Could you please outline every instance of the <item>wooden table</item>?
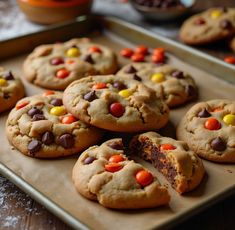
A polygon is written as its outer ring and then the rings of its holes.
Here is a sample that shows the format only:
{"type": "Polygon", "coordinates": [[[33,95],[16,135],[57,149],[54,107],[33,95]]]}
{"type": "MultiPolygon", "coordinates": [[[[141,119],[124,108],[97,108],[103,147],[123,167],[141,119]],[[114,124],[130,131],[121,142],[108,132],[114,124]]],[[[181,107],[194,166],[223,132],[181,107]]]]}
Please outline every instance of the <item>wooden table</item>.
{"type": "MultiPolygon", "coordinates": [[[[67,230],[72,229],[65,224],[39,204],[33,200],[27,195],[6,179],[0,176],[0,229],[2,230],[6,229],[10,230],[13,229],[36,230],[67,230]]],[[[185,221],[185,220],[174,229],[178,230],[187,229],[194,230],[198,229],[213,230],[230,230],[235,229],[235,194],[225,200],[220,202],[197,215],[185,221]]],[[[213,5],[220,5],[235,6],[235,2],[228,0],[199,0],[194,10],[200,10],[205,9],[213,5]]],[[[109,11],[115,15],[116,11],[116,6],[115,9],[110,8],[110,0],[96,0],[96,10],[102,13],[109,11]],[[103,3],[106,1],[107,4],[103,3]]],[[[226,53],[231,52],[227,50],[221,52],[219,45],[216,49],[209,47],[209,52],[214,55],[221,57],[226,53]]],[[[134,16],[138,17],[133,11],[134,16]]],[[[118,4],[114,0],[112,2],[118,4]]]]}

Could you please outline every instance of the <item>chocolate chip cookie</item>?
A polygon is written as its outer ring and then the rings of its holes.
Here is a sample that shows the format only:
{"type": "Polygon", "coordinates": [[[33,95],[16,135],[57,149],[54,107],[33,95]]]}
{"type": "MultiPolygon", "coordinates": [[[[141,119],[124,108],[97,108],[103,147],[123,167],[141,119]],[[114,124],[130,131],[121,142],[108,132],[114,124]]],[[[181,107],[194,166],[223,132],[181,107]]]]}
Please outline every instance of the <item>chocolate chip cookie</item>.
{"type": "Polygon", "coordinates": [[[180,30],[180,37],[183,42],[190,45],[198,45],[205,44],[220,40],[231,36],[235,34],[235,8],[226,8],[211,8],[204,12],[195,15],[186,20],[183,24],[180,30]]]}
{"type": "Polygon", "coordinates": [[[156,91],[157,95],[163,99],[169,107],[177,106],[185,103],[196,98],[197,98],[198,92],[195,82],[189,74],[169,65],[164,65],[158,66],[154,64],[148,63],[134,63],[124,66],[117,74],[125,77],[129,79],[134,79],[139,81],[143,83],[156,91]]]}
{"type": "Polygon", "coordinates": [[[174,140],[174,139],[162,136],[154,132],[148,132],[135,136],[130,143],[130,148],[133,153],[138,155],[142,158],[153,163],[153,164],[167,179],[175,190],[181,194],[192,190],[197,187],[200,183],[203,177],[205,171],[201,159],[193,152],[189,148],[186,142],[174,140]]]}
{"type": "Polygon", "coordinates": [[[102,45],[91,43],[89,39],[83,38],[85,39],[73,39],[63,43],[50,44],[46,45],[42,45],[34,49],[34,51],[28,56],[23,65],[23,67],[26,79],[34,84],[44,88],[59,90],[64,90],[72,81],[94,74],[110,74],[115,72],[117,68],[117,62],[115,54],[108,48],[102,45]]]}
{"type": "Polygon", "coordinates": [[[235,52],[235,36],[230,42],[230,46],[233,51],[235,52]]]}
{"type": "Polygon", "coordinates": [[[169,115],[169,110],[166,104],[161,99],[157,97],[154,91],[143,84],[135,80],[128,79],[124,77],[111,75],[101,76],[92,76],[78,80],[69,85],[64,92],[63,97],[63,101],[65,106],[69,112],[83,121],[92,125],[108,130],[120,132],[134,132],[146,130],[152,130],[159,129],[167,123],[169,115]]]}
{"type": "Polygon", "coordinates": [[[150,172],[142,166],[127,158],[127,157],[124,153],[122,140],[118,138],[104,142],[101,146],[94,146],[82,153],[73,169],[72,178],[75,186],[78,192],[87,198],[93,200],[97,200],[102,205],[109,208],[118,209],[134,209],[155,207],[169,203],[170,197],[166,188],[160,185],[156,177],[150,172]]]}
{"type": "Polygon", "coordinates": [[[19,100],[24,96],[24,87],[20,79],[14,76],[12,72],[1,67],[0,68],[0,113],[7,110],[13,108],[16,103],[19,100]]]}
{"type": "Polygon", "coordinates": [[[182,119],[178,126],[177,131],[177,135],[178,139],[185,141],[193,151],[203,158],[213,161],[220,162],[235,163],[235,101],[223,100],[212,100],[205,102],[201,102],[193,106],[186,114],[182,119]]]}
{"type": "Polygon", "coordinates": [[[9,142],[17,149],[24,154],[32,157],[41,158],[50,158],[66,156],[77,153],[98,142],[102,135],[102,131],[88,125],[82,122],[67,112],[62,102],[62,94],[49,91],[43,94],[24,98],[17,103],[15,107],[10,113],[6,125],[6,132],[9,142]]]}

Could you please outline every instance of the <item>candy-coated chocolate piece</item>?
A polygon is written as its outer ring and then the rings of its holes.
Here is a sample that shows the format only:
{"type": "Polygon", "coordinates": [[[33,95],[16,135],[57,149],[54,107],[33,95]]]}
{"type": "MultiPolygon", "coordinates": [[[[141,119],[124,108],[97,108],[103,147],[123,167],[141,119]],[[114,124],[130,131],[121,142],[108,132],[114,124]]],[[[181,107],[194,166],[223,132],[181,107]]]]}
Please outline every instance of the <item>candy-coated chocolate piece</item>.
{"type": "Polygon", "coordinates": [[[112,143],[108,143],[108,146],[113,149],[118,150],[123,150],[124,148],[123,143],[121,142],[110,142],[112,143]]]}
{"type": "Polygon", "coordinates": [[[202,118],[209,117],[212,115],[206,110],[208,109],[203,108],[205,109],[201,110],[198,114],[198,117],[202,118]]]}
{"type": "Polygon", "coordinates": [[[220,123],[217,119],[213,118],[209,118],[209,120],[208,118],[204,124],[204,126],[206,129],[213,130],[217,130],[221,128],[221,124],[220,123]]]}
{"type": "Polygon", "coordinates": [[[211,145],[212,149],[218,151],[223,151],[225,150],[227,146],[225,142],[222,138],[218,137],[216,138],[213,140],[212,139],[211,145]]]}
{"type": "Polygon", "coordinates": [[[228,114],[224,116],[223,119],[224,123],[226,123],[228,125],[235,126],[235,115],[233,114],[228,114]]]}
{"type": "Polygon", "coordinates": [[[222,14],[222,11],[220,10],[213,10],[210,15],[211,17],[211,18],[215,19],[219,18],[222,14]]]}
{"type": "Polygon", "coordinates": [[[134,62],[144,62],[145,58],[146,57],[142,54],[138,53],[135,53],[131,56],[131,60],[134,62]]]}
{"type": "Polygon", "coordinates": [[[31,108],[28,112],[28,114],[31,118],[32,117],[36,114],[42,114],[43,112],[39,109],[36,107],[31,108]]]}
{"type": "Polygon", "coordinates": [[[32,140],[28,145],[28,149],[31,155],[32,154],[33,154],[39,151],[41,148],[42,143],[40,141],[36,140],[32,140]]]}
{"type": "Polygon", "coordinates": [[[206,24],[206,22],[204,18],[198,17],[200,18],[198,18],[194,21],[194,25],[198,25],[198,26],[206,24]]]}
{"type": "Polygon", "coordinates": [[[165,144],[160,145],[160,151],[173,150],[177,148],[171,144],[167,143],[165,144]]]}
{"type": "Polygon", "coordinates": [[[122,169],[124,167],[118,163],[109,163],[105,165],[105,170],[109,172],[116,172],[122,169]]]}
{"type": "Polygon", "coordinates": [[[120,55],[124,57],[129,58],[134,54],[133,50],[129,48],[124,48],[120,51],[120,55]]]}
{"type": "Polygon", "coordinates": [[[48,131],[44,133],[43,134],[41,138],[42,143],[46,145],[49,145],[53,143],[54,141],[54,134],[52,132],[48,131]]]}
{"type": "Polygon", "coordinates": [[[118,94],[123,97],[126,98],[132,95],[132,92],[131,91],[127,89],[124,89],[120,91],[119,92],[118,94]]]}
{"type": "Polygon", "coordinates": [[[70,124],[78,120],[72,115],[66,115],[68,116],[64,116],[61,121],[63,124],[70,124]]]}
{"type": "Polygon", "coordinates": [[[22,102],[16,105],[16,110],[18,110],[24,107],[30,103],[27,101],[24,102],[22,102]]]}
{"type": "Polygon", "coordinates": [[[52,108],[51,107],[50,114],[53,115],[57,116],[61,116],[65,114],[66,114],[66,109],[62,106],[56,106],[52,108]]]}
{"type": "Polygon", "coordinates": [[[185,92],[187,93],[188,97],[195,97],[196,94],[197,96],[197,91],[194,86],[190,85],[187,85],[185,88],[185,92]]]}
{"type": "Polygon", "coordinates": [[[220,112],[224,110],[222,108],[218,107],[219,108],[215,108],[211,111],[214,112],[220,112]]]}
{"type": "Polygon", "coordinates": [[[14,80],[14,77],[11,71],[9,71],[4,74],[4,79],[7,80],[14,80]]]}
{"type": "Polygon", "coordinates": [[[226,62],[230,64],[235,64],[235,57],[231,56],[227,56],[229,57],[225,57],[224,60],[226,62]]]}
{"type": "Polygon", "coordinates": [[[92,53],[102,53],[102,51],[99,47],[95,46],[93,46],[89,48],[89,52],[92,53]]]}
{"type": "Polygon", "coordinates": [[[172,72],[171,75],[173,77],[180,79],[184,79],[184,73],[183,72],[179,70],[176,70],[172,72]]]}
{"type": "Polygon", "coordinates": [[[71,57],[78,57],[80,54],[79,49],[77,47],[73,47],[69,49],[68,49],[66,53],[66,56],[71,57]]]}
{"type": "Polygon", "coordinates": [[[152,62],[157,63],[164,63],[165,59],[165,56],[164,55],[160,53],[155,53],[157,54],[153,54],[151,57],[152,62]]]}
{"type": "Polygon", "coordinates": [[[123,82],[119,81],[115,81],[113,84],[113,87],[119,90],[122,90],[127,88],[127,87],[123,82]]]}
{"type": "Polygon", "coordinates": [[[90,63],[90,64],[94,64],[95,63],[93,59],[91,54],[88,54],[83,57],[83,61],[90,63]]]}
{"type": "Polygon", "coordinates": [[[66,149],[74,147],[75,141],[73,135],[67,133],[65,134],[64,134],[59,137],[59,141],[60,145],[66,149]]]}
{"type": "Polygon", "coordinates": [[[114,155],[113,155],[109,158],[109,162],[114,163],[118,163],[125,160],[125,159],[122,155],[118,154],[114,155]]]}
{"type": "Polygon", "coordinates": [[[67,69],[63,68],[65,69],[61,69],[56,72],[56,77],[58,78],[63,79],[69,76],[70,73],[67,69]]]}
{"type": "Polygon", "coordinates": [[[153,51],[153,55],[163,55],[163,57],[165,53],[165,49],[162,47],[157,47],[159,48],[155,48],[153,51]]]}
{"type": "Polygon", "coordinates": [[[95,92],[96,91],[91,91],[89,92],[83,96],[84,99],[90,102],[98,98],[95,92]]]}
{"type": "Polygon", "coordinates": [[[45,116],[42,114],[35,114],[34,116],[33,114],[32,121],[46,120],[45,116]]]}
{"type": "Polygon", "coordinates": [[[135,48],[135,53],[139,53],[145,55],[148,53],[148,47],[144,45],[140,45],[135,48]]]}
{"type": "Polygon", "coordinates": [[[7,80],[0,78],[0,86],[6,86],[7,84],[7,80]]]}
{"type": "Polygon", "coordinates": [[[54,57],[51,61],[51,65],[59,65],[64,63],[64,62],[63,58],[59,57],[55,58],[54,57]]]}
{"type": "Polygon", "coordinates": [[[141,77],[140,77],[136,74],[134,74],[133,79],[138,81],[142,81],[141,77]]]}
{"type": "Polygon", "coordinates": [[[106,83],[102,82],[99,82],[95,84],[92,86],[92,89],[102,89],[107,88],[107,87],[106,83]]]}
{"type": "Polygon", "coordinates": [[[110,106],[109,110],[112,115],[116,117],[120,117],[124,114],[125,110],[125,109],[122,105],[121,103],[117,102],[113,103],[110,105],[110,106]]]}
{"type": "Polygon", "coordinates": [[[58,98],[54,98],[56,99],[52,99],[50,102],[50,104],[55,106],[59,106],[63,105],[62,99],[58,98]]]}
{"type": "Polygon", "coordinates": [[[131,64],[125,71],[125,73],[130,73],[128,74],[134,73],[138,72],[137,71],[131,64]]]}
{"type": "Polygon", "coordinates": [[[154,83],[159,83],[165,81],[165,77],[163,73],[156,73],[151,76],[151,81],[156,82],[154,83]]]}
{"type": "Polygon", "coordinates": [[[46,96],[55,94],[55,92],[53,91],[45,91],[43,94],[43,96],[46,96]]]}
{"type": "Polygon", "coordinates": [[[96,158],[91,156],[86,157],[88,158],[84,158],[86,159],[82,162],[85,164],[91,164],[95,159],[96,161],[96,158]]]}
{"type": "Polygon", "coordinates": [[[137,172],[136,176],[135,176],[138,183],[142,186],[146,186],[152,183],[153,181],[153,177],[151,173],[145,170],[140,170],[142,171],[137,172]]]}

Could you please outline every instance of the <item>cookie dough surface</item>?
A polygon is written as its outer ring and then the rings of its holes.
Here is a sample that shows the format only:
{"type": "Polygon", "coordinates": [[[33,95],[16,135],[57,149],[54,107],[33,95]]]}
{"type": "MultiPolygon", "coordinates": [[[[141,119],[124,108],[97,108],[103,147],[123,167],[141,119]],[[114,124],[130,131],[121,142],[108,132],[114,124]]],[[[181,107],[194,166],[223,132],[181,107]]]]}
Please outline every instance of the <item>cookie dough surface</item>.
{"type": "Polygon", "coordinates": [[[186,20],[183,24],[180,30],[180,36],[181,40],[187,44],[192,45],[197,45],[209,43],[223,39],[231,36],[235,34],[235,8],[211,8],[204,12],[195,15],[186,20]]]}
{"type": "Polygon", "coordinates": [[[149,63],[133,63],[125,66],[116,74],[131,79],[137,79],[144,84],[156,91],[157,95],[163,99],[169,107],[172,107],[186,103],[186,102],[197,98],[197,88],[194,80],[189,74],[182,71],[176,68],[166,64],[159,66],[149,63]]]}
{"type": "Polygon", "coordinates": [[[75,81],[67,87],[63,95],[63,102],[68,111],[85,122],[98,127],[101,128],[113,131],[124,132],[135,132],[145,130],[153,130],[161,128],[167,123],[169,115],[169,110],[166,104],[160,99],[156,95],[154,91],[138,81],[127,79],[125,77],[110,75],[104,76],[92,76],[75,81]]]}
{"type": "Polygon", "coordinates": [[[140,165],[131,160],[128,160],[127,156],[124,153],[122,140],[117,138],[105,142],[100,146],[94,146],[82,153],[73,169],[72,178],[75,186],[79,193],[89,199],[98,201],[102,205],[109,208],[120,209],[134,209],[155,207],[169,203],[170,197],[166,188],[160,185],[156,177],[155,177],[147,170],[140,165]],[[140,171],[145,172],[149,176],[147,181],[146,179],[144,184],[137,179],[137,175],[140,171]]]}
{"type": "Polygon", "coordinates": [[[114,52],[107,47],[97,44],[91,43],[89,39],[85,38],[81,39],[72,39],[64,43],[58,43],[38,46],[26,59],[23,65],[23,68],[26,79],[34,84],[44,88],[59,90],[64,90],[72,81],[94,74],[111,74],[115,72],[117,68],[117,61],[114,52]]]}
{"type": "Polygon", "coordinates": [[[20,79],[16,77],[15,76],[12,72],[1,67],[0,68],[0,113],[7,110],[13,108],[16,103],[19,100],[23,97],[25,93],[24,91],[24,87],[20,79]]]}
{"type": "Polygon", "coordinates": [[[201,102],[193,106],[185,115],[180,122],[177,128],[177,138],[186,142],[192,150],[196,152],[200,156],[211,161],[231,163],[235,163],[235,101],[225,100],[213,100],[205,102],[201,102]]]}
{"type": "Polygon", "coordinates": [[[62,103],[62,94],[49,91],[42,95],[37,95],[24,98],[17,103],[15,108],[10,113],[6,125],[6,132],[9,142],[17,149],[24,154],[32,157],[43,158],[49,158],[60,157],[78,153],[83,150],[96,143],[102,138],[102,132],[96,128],[86,124],[77,119],[67,112],[62,103]]]}

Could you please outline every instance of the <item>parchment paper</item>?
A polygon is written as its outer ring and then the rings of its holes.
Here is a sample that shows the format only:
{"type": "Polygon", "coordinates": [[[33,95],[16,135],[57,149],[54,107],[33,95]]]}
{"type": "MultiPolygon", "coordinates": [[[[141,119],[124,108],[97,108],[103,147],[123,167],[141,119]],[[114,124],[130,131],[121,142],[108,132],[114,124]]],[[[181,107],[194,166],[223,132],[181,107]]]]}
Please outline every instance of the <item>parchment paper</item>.
{"type": "MultiPolygon", "coordinates": [[[[76,161],[77,156],[62,159],[48,160],[35,159],[27,157],[15,150],[9,145],[4,132],[5,121],[8,113],[6,112],[0,116],[0,126],[1,130],[0,137],[1,142],[0,155],[0,161],[31,185],[57,204],[63,209],[92,229],[129,229],[142,230],[157,227],[164,223],[172,221],[176,217],[184,212],[186,215],[194,210],[198,205],[205,204],[212,198],[213,198],[235,185],[235,165],[223,164],[217,164],[203,160],[207,174],[199,187],[192,192],[182,196],[178,194],[168,185],[171,196],[171,201],[169,206],[161,207],[153,209],[149,209],[130,211],[118,211],[107,209],[95,202],[86,199],[76,192],[71,180],[71,170],[76,161]]],[[[235,86],[216,78],[205,72],[188,65],[170,55],[169,62],[186,71],[192,74],[198,85],[200,97],[199,101],[218,98],[235,99],[235,86]]],[[[167,132],[174,136],[174,125],[175,127],[184,113],[196,102],[192,102],[184,106],[171,111],[170,120],[171,122],[163,132],[167,132]]],[[[112,35],[100,36],[93,40],[99,42],[112,48],[119,53],[120,49],[131,45],[112,35]]],[[[22,71],[21,67],[25,56],[19,56],[3,62],[0,65],[12,70],[22,77],[22,71]]],[[[24,81],[27,91],[27,95],[31,95],[44,91],[24,81]]],[[[140,161],[156,175],[163,184],[168,184],[164,178],[148,163],[140,161]]],[[[124,59],[119,57],[122,63],[124,59]]],[[[209,72],[211,67],[207,67],[209,72]]],[[[187,56],[184,60],[187,61],[187,56]]]]}

